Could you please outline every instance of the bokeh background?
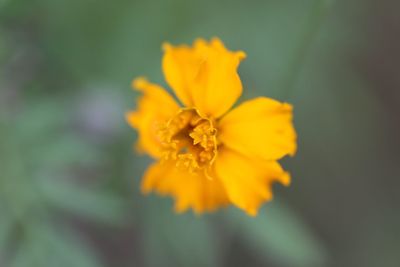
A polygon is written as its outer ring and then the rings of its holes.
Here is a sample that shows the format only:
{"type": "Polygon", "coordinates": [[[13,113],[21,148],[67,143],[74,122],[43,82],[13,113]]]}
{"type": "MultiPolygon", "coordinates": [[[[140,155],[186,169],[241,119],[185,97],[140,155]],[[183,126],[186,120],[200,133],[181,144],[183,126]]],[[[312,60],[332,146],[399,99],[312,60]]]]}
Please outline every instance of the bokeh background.
{"type": "Polygon", "coordinates": [[[400,125],[400,18],[398,1],[346,0],[263,1],[213,0],[196,1],[178,0],[143,1],[121,0],[0,0],[0,267],[90,267],[227,266],[316,267],[331,266],[400,267],[400,125]],[[153,81],[165,84],[160,68],[162,42],[191,43],[195,37],[220,37],[230,49],[247,51],[248,56],[239,69],[245,89],[242,99],[263,95],[292,103],[295,108],[295,123],[299,138],[299,149],[296,157],[283,160],[284,167],[292,172],[293,182],[289,188],[275,186],[275,200],[264,207],[256,218],[250,218],[233,208],[202,216],[173,214],[171,199],[141,195],[137,186],[150,158],[135,154],[132,148],[137,136],[124,122],[124,112],[135,107],[136,93],[129,88],[134,76],[145,75],[153,81]]]}

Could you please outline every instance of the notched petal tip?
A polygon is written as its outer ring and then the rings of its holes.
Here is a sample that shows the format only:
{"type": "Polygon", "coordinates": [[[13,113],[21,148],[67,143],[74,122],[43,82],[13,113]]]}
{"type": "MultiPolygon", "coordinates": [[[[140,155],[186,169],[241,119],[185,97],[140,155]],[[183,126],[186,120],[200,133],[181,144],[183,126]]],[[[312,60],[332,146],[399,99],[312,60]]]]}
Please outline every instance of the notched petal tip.
{"type": "Polygon", "coordinates": [[[297,135],[293,125],[293,111],[294,107],[290,104],[285,102],[283,103],[282,104],[282,108],[283,112],[286,112],[290,117],[290,121],[292,125],[291,131],[292,141],[292,146],[288,153],[289,156],[292,157],[297,153],[297,135]]]}
{"type": "Polygon", "coordinates": [[[288,186],[290,186],[291,182],[291,176],[288,172],[284,172],[282,175],[282,176],[279,177],[279,182],[283,185],[287,187],[288,186]]]}
{"type": "Polygon", "coordinates": [[[283,102],[282,105],[284,109],[290,112],[293,112],[293,105],[289,103],[285,102],[283,102]]]}
{"type": "Polygon", "coordinates": [[[273,200],[273,196],[272,191],[268,196],[262,197],[261,201],[254,203],[245,205],[245,206],[236,204],[236,206],[246,212],[246,214],[250,216],[251,217],[256,217],[261,207],[265,204],[272,201],[273,200]]]}
{"type": "Polygon", "coordinates": [[[296,137],[294,141],[295,145],[294,143],[293,147],[291,151],[290,150],[288,154],[290,157],[294,157],[297,152],[296,137]]]}
{"type": "Polygon", "coordinates": [[[292,126],[291,130],[292,142],[292,146],[288,153],[289,156],[292,157],[297,153],[297,135],[293,125],[293,111],[294,107],[290,104],[285,102],[283,103],[282,104],[282,110],[288,114],[290,115],[290,121],[292,126]]]}
{"type": "Polygon", "coordinates": [[[241,51],[237,51],[236,54],[236,55],[240,61],[245,59],[247,56],[247,54],[243,51],[239,50],[241,51]]]}
{"type": "Polygon", "coordinates": [[[254,218],[257,217],[258,213],[258,209],[251,208],[253,209],[246,209],[245,211],[249,216],[254,218]]]}
{"type": "Polygon", "coordinates": [[[207,41],[203,38],[196,38],[193,42],[193,47],[205,46],[207,45],[207,41]]]}
{"type": "Polygon", "coordinates": [[[169,52],[179,51],[180,49],[184,49],[191,48],[185,44],[175,45],[174,45],[169,42],[163,42],[161,46],[161,49],[164,53],[169,52]]]}
{"type": "Polygon", "coordinates": [[[125,113],[125,119],[127,123],[131,126],[135,128],[138,127],[138,121],[137,112],[133,111],[129,111],[125,113]]]}
{"type": "Polygon", "coordinates": [[[220,38],[214,36],[214,37],[211,38],[210,43],[213,46],[217,48],[225,49],[226,50],[225,44],[224,44],[220,38]]]}
{"type": "Polygon", "coordinates": [[[161,47],[164,52],[172,48],[172,46],[169,42],[165,42],[163,43],[162,43],[161,47]]]}
{"type": "MultiPolygon", "coordinates": [[[[217,49],[225,51],[229,51],[221,40],[217,37],[213,37],[210,42],[211,46],[212,46],[217,49]]],[[[232,51],[232,52],[238,59],[240,61],[246,58],[247,56],[245,52],[241,50],[237,51],[232,51]]]]}
{"type": "Polygon", "coordinates": [[[136,90],[144,90],[144,88],[148,85],[148,81],[146,77],[142,76],[141,76],[132,80],[131,85],[132,88],[136,90]]]}

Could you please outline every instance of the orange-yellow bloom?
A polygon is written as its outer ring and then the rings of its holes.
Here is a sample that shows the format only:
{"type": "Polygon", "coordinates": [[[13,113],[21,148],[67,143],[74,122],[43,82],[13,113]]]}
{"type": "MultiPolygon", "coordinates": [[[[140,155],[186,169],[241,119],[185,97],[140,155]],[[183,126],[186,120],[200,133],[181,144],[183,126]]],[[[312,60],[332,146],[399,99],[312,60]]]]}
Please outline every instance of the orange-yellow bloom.
{"type": "Polygon", "coordinates": [[[162,62],[162,67],[166,81],[182,104],[182,106],[160,86],[149,82],[144,77],[133,80],[133,87],[142,92],[138,102],[137,110],[127,113],[127,120],[132,127],[136,128],[139,134],[137,146],[140,151],[147,153],[156,160],[145,173],[142,183],[142,191],[146,193],[154,191],[162,195],[172,196],[175,200],[175,211],[182,212],[191,208],[197,213],[213,210],[221,206],[232,204],[244,210],[251,215],[256,215],[260,205],[272,198],[271,184],[276,181],[286,185],[290,184],[290,175],[285,172],[277,161],[286,155],[293,155],[296,150],[296,135],[292,122],[292,105],[264,97],[249,100],[229,111],[242,92],[242,84],[237,71],[240,62],[246,55],[241,51],[233,52],[228,50],[219,39],[215,38],[208,42],[202,39],[196,40],[192,47],[184,45],[174,46],[167,44],[163,45],[164,54],[162,62]]]}

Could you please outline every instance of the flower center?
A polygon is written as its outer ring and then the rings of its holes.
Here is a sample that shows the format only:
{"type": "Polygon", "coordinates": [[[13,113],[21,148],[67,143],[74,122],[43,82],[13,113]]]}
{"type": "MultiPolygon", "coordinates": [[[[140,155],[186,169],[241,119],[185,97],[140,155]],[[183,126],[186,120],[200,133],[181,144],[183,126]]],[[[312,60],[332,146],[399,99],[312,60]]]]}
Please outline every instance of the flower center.
{"type": "Polygon", "coordinates": [[[187,169],[192,172],[198,171],[210,166],[216,155],[217,151],[216,130],[213,124],[213,121],[207,118],[200,116],[198,112],[194,109],[181,109],[177,114],[168,121],[162,125],[158,131],[158,135],[161,141],[164,160],[175,160],[177,167],[187,169]]]}

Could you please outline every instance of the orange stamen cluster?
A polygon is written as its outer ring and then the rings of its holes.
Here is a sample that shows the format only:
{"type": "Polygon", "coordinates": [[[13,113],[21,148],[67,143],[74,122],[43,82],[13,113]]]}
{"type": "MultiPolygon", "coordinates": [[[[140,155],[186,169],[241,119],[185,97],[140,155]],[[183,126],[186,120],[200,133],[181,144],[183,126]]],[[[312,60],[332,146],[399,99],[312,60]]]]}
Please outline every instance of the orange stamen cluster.
{"type": "Polygon", "coordinates": [[[210,119],[200,116],[195,109],[181,109],[177,114],[168,121],[162,125],[158,131],[158,136],[161,141],[163,156],[163,160],[175,160],[177,167],[187,169],[192,172],[195,172],[210,166],[216,155],[217,148],[216,133],[213,123],[210,119]]]}

